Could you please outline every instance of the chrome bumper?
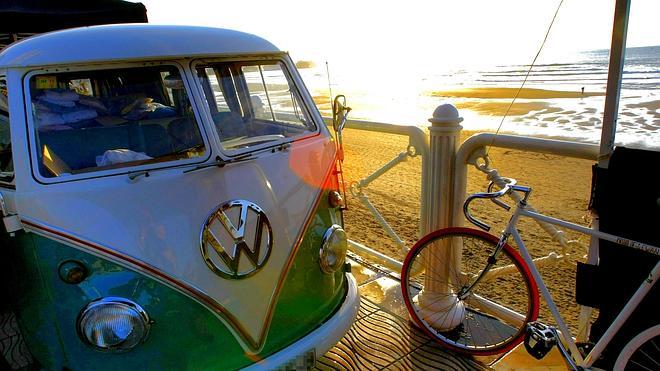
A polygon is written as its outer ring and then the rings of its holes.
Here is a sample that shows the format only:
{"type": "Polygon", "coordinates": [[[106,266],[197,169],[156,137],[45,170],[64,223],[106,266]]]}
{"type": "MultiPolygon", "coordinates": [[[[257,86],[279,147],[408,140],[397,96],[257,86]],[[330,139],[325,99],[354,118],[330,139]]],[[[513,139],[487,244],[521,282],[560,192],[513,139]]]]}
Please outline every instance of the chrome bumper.
{"type": "MultiPolygon", "coordinates": [[[[317,358],[322,356],[336,344],[340,341],[352,325],[357,315],[360,303],[360,297],[358,293],[357,284],[354,277],[350,274],[346,274],[348,289],[345,299],[338,311],[322,325],[307,335],[289,346],[256,363],[245,368],[242,370],[254,370],[273,369],[284,367],[289,363],[294,366],[299,362],[307,362],[312,363],[310,357],[312,356],[317,358]]],[[[314,366],[311,363],[308,367],[314,366]]]]}

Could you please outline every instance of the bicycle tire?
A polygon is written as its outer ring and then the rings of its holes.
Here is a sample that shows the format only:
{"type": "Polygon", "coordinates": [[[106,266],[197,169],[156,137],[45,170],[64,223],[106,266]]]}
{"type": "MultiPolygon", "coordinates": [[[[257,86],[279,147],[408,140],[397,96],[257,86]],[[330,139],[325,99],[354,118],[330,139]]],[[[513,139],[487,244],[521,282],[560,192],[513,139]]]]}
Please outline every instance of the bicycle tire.
{"type": "Polygon", "coordinates": [[[617,358],[613,370],[660,370],[660,325],[655,325],[638,334],[629,342],[625,346],[617,358]]]}
{"type": "Polygon", "coordinates": [[[503,353],[513,348],[524,339],[527,323],[537,319],[539,308],[539,296],[537,286],[523,259],[510,245],[505,244],[491,272],[495,272],[478,283],[470,294],[461,300],[455,295],[439,294],[431,289],[433,285],[443,285],[455,294],[470,284],[486,265],[488,257],[497,245],[498,238],[482,231],[469,228],[446,228],[429,233],[418,241],[408,253],[402,267],[401,280],[403,299],[413,322],[429,336],[445,347],[466,354],[483,356],[503,353]],[[462,253],[460,261],[461,277],[437,254],[448,251],[447,244],[462,242],[462,253]],[[492,303],[521,314],[514,319],[487,311],[483,307],[492,303]],[[448,280],[438,280],[427,271],[429,267],[439,264],[446,268],[448,280]],[[443,316],[443,312],[429,309],[430,305],[451,308],[449,316],[443,316]],[[433,265],[424,265],[423,259],[434,259],[433,265]],[[504,271],[497,268],[504,268],[512,273],[496,277],[504,271]],[[427,288],[421,298],[416,295],[427,288]],[[430,296],[432,302],[426,306],[430,296]]]}

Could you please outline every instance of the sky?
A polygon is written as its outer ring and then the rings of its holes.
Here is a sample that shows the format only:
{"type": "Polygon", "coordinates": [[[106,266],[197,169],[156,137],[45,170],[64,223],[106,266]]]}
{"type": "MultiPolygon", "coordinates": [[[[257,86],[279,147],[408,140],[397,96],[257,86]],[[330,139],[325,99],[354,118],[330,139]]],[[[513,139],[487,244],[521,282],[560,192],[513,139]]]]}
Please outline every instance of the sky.
{"type": "MultiPolygon", "coordinates": [[[[335,66],[348,66],[359,63],[395,65],[399,62],[413,60],[419,64],[445,66],[472,66],[502,63],[529,63],[539,48],[559,0],[520,0],[404,1],[340,0],[321,2],[292,0],[232,2],[204,0],[139,0],[146,6],[150,23],[197,25],[234,29],[258,35],[267,39],[283,50],[289,51],[294,60],[309,59],[319,61],[329,61],[335,66]]],[[[564,0],[563,4],[539,60],[557,62],[570,57],[580,51],[610,48],[614,0],[564,0]]],[[[660,29],[657,18],[660,13],[660,0],[632,0],[627,46],[660,45],[660,29]]]]}

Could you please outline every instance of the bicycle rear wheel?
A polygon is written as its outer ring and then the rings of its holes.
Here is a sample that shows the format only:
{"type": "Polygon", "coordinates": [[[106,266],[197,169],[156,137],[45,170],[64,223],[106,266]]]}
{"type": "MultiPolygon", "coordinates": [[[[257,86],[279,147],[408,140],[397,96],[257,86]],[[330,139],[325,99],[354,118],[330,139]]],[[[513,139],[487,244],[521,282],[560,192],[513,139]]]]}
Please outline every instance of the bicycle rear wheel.
{"type": "Polygon", "coordinates": [[[474,355],[491,355],[508,351],[523,340],[527,323],[537,319],[539,306],[539,299],[537,286],[522,258],[513,248],[506,244],[488,274],[468,293],[463,295],[465,289],[471,285],[485,267],[498,242],[498,238],[482,231],[469,228],[448,228],[432,232],[418,241],[407,255],[402,268],[401,283],[404,301],[414,323],[428,335],[443,345],[453,350],[474,355]],[[461,251],[460,256],[452,256],[451,250],[461,251]]]}
{"type": "Polygon", "coordinates": [[[660,325],[656,325],[642,332],[632,339],[623,349],[619,355],[614,366],[614,370],[660,370],[660,325]]]}

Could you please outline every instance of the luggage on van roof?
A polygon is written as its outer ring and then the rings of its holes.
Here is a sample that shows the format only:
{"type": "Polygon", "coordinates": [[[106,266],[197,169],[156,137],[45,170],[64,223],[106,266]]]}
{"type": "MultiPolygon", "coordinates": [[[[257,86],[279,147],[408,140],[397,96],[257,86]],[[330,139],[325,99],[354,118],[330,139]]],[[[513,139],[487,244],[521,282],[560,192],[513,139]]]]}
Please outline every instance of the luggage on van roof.
{"type": "Polygon", "coordinates": [[[142,4],[118,0],[98,0],[94,1],[78,0],[72,0],[65,2],[55,2],[47,0],[4,0],[0,6],[0,19],[4,19],[0,26],[0,49],[20,39],[40,33],[70,28],[106,24],[129,23],[147,23],[146,7],[142,4]]]}

